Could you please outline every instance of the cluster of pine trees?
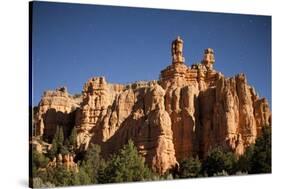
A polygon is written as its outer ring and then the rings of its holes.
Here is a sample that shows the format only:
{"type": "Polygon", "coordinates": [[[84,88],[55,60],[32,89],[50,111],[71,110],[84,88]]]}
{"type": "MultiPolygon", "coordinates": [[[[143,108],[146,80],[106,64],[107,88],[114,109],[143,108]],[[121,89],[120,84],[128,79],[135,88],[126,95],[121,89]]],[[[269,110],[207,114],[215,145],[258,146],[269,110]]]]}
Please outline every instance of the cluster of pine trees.
{"type": "Polygon", "coordinates": [[[262,135],[256,140],[255,144],[250,145],[242,156],[238,157],[232,152],[227,151],[220,147],[213,148],[205,159],[201,160],[200,161],[198,157],[194,158],[192,157],[185,160],[180,163],[179,167],[180,168],[173,172],[174,178],[186,178],[220,176],[235,175],[248,174],[271,173],[271,126],[265,126],[262,131],[262,135]]]}
{"type": "Polygon", "coordinates": [[[91,144],[86,152],[82,153],[81,158],[76,160],[79,168],[78,172],[66,169],[63,165],[58,166],[54,168],[48,168],[46,167],[50,159],[52,159],[58,154],[74,154],[76,147],[76,140],[77,132],[75,127],[67,138],[64,135],[62,127],[58,127],[57,131],[52,142],[52,148],[45,154],[41,154],[34,150],[32,152],[32,181],[33,187],[48,187],[61,186],[80,185],[104,183],[129,182],[138,181],[163,180],[167,179],[188,178],[233,175],[263,173],[271,173],[271,127],[263,127],[262,135],[257,139],[255,144],[249,146],[244,155],[237,157],[234,153],[223,150],[220,146],[211,150],[206,158],[201,160],[197,157],[191,157],[179,163],[179,166],[168,171],[165,175],[161,176],[149,169],[145,163],[143,157],[139,155],[136,148],[131,140],[116,153],[106,160],[101,157],[101,148],[97,145],[91,144]]]}
{"type": "Polygon", "coordinates": [[[131,140],[121,149],[117,153],[112,155],[107,161],[100,156],[101,150],[99,145],[90,144],[86,152],[82,153],[81,158],[77,162],[79,168],[78,172],[71,170],[67,170],[64,165],[59,165],[56,167],[47,167],[48,162],[59,154],[74,154],[76,147],[76,140],[77,132],[75,128],[72,131],[69,137],[65,138],[64,135],[63,128],[59,126],[54,136],[51,149],[45,154],[39,153],[34,149],[32,152],[32,180],[33,187],[44,187],[63,186],[82,185],[102,183],[107,183],[126,182],[152,180],[154,174],[146,165],[143,157],[139,155],[136,148],[131,140]]]}

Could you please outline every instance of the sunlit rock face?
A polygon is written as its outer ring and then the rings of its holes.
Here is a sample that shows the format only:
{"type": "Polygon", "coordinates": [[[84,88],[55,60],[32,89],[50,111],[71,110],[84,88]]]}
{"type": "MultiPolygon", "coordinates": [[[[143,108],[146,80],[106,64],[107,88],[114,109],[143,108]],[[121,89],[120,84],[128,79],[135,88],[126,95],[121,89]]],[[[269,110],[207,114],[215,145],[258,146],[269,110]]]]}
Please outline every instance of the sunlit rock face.
{"type": "Polygon", "coordinates": [[[104,77],[93,77],[85,83],[80,97],[74,97],[68,94],[65,87],[52,91],[47,91],[43,96],[34,119],[37,136],[45,136],[50,139],[54,134],[56,125],[63,125],[65,129],[75,127],[78,131],[77,141],[79,149],[87,149],[89,143],[95,143],[101,146],[103,156],[107,157],[118,150],[132,138],[139,152],[145,159],[147,164],[157,172],[161,174],[177,165],[179,161],[194,155],[198,155],[202,158],[206,156],[209,150],[219,145],[234,152],[239,155],[243,154],[246,148],[253,143],[260,134],[263,126],[271,124],[271,112],[267,100],[259,98],[253,87],[249,86],[243,73],[230,78],[225,77],[219,72],[214,69],[215,57],[213,49],[206,49],[201,62],[190,66],[186,65],[183,55],[183,41],[179,36],[172,44],[172,64],[160,72],[159,80],[144,82],[142,81],[126,85],[108,83],[104,77]]]}

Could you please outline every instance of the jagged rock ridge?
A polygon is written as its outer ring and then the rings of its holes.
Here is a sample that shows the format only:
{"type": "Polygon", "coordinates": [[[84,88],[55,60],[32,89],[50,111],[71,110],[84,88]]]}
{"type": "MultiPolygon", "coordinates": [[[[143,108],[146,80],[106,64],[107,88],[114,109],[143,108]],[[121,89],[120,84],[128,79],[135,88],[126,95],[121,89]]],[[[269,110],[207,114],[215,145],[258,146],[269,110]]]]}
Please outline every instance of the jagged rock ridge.
{"type": "Polygon", "coordinates": [[[198,155],[203,158],[211,148],[219,145],[231,150],[239,155],[244,153],[246,147],[253,143],[260,134],[263,126],[271,124],[271,113],[267,100],[259,98],[253,87],[249,86],[244,74],[239,74],[231,78],[224,77],[222,73],[216,71],[213,67],[215,62],[214,51],[209,48],[204,51],[203,59],[200,64],[195,64],[190,67],[186,65],[183,55],[183,40],[178,37],[172,44],[172,64],[162,70],[158,81],[138,82],[129,85],[111,84],[107,83],[104,77],[93,77],[84,84],[81,98],[75,98],[67,93],[66,88],[61,88],[54,91],[45,92],[38,106],[38,111],[35,116],[35,135],[43,137],[50,141],[58,124],[63,125],[66,131],[74,125],[78,130],[77,142],[80,149],[87,149],[89,142],[100,144],[104,158],[120,149],[129,139],[133,140],[139,152],[145,159],[148,165],[161,174],[173,167],[180,161],[192,155],[198,155]]]}

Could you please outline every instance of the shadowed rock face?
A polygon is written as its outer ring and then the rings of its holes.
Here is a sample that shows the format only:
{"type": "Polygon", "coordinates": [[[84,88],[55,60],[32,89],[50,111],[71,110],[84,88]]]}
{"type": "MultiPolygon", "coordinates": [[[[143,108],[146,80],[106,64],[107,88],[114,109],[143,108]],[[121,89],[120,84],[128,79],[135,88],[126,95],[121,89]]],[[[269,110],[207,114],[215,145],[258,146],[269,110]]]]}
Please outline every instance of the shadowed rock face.
{"type": "Polygon", "coordinates": [[[78,98],[74,98],[68,94],[67,90],[64,86],[53,91],[45,91],[41,100],[39,103],[37,111],[32,113],[34,113],[34,120],[35,128],[33,133],[37,136],[43,136],[44,140],[50,142],[57,129],[57,125],[63,126],[65,133],[68,133],[70,129],[74,126],[75,120],[75,112],[79,105],[81,100],[78,98]]]}
{"type": "Polygon", "coordinates": [[[104,77],[93,77],[84,84],[81,98],[75,98],[68,94],[66,89],[59,89],[45,93],[40,103],[35,118],[36,135],[45,135],[52,139],[56,125],[62,124],[66,127],[77,127],[78,133],[77,140],[79,148],[86,149],[91,142],[101,145],[102,153],[104,157],[119,150],[129,139],[133,140],[139,152],[145,159],[149,166],[161,174],[173,167],[180,161],[192,155],[206,156],[208,150],[218,145],[231,150],[239,155],[244,153],[246,147],[253,143],[260,134],[262,127],[271,124],[271,113],[267,100],[259,98],[252,87],[248,85],[245,75],[241,74],[231,78],[224,77],[221,73],[213,70],[214,58],[214,52],[211,48],[206,49],[201,63],[190,66],[185,65],[182,55],[183,41],[179,37],[172,43],[172,59],[173,63],[163,70],[161,72],[159,81],[139,82],[128,85],[112,84],[107,83],[104,77]]]}

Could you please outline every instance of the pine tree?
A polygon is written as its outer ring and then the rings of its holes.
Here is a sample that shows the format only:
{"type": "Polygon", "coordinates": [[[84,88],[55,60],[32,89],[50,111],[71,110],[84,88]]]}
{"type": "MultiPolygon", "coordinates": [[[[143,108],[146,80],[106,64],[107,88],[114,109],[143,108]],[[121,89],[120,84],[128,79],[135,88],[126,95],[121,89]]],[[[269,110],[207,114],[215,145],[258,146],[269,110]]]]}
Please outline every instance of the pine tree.
{"type": "Polygon", "coordinates": [[[248,147],[245,152],[239,159],[237,165],[237,171],[244,172],[252,174],[261,173],[271,173],[271,126],[264,126],[262,130],[262,135],[256,139],[256,142],[248,147]]]}
{"type": "Polygon", "coordinates": [[[98,183],[108,183],[108,181],[106,173],[107,162],[103,159],[101,159],[97,174],[99,176],[97,177],[98,183]]]}
{"type": "Polygon", "coordinates": [[[198,156],[195,158],[191,157],[187,159],[182,161],[179,166],[179,177],[182,178],[190,178],[199,177],[200,175],[201,167],[201,163],[198,157],[198,156]]]}
{"type": "Polygon", "coordinates": [[[58,139],[57,137],[58,150],[60,151],[63,146],[64,142],[64,134],[63,127],[61,126],[59,126],[58,139]]]}
{"type": "Polygon", "coordinates": [[[92,184],[93,183],[97,183],[98,181],[97,179],[98,175],[98,171],[101,159],[100,154],[101,151],[100,146],[94,144],[90,144],[89,148],[88,149],[82,162],[81,167],[86,174],[89,175],[92,184]]]}
{"type": "Polygon", "coordinates": [[[138,152],[134,145],[132,141],[130,140],[127,145],[124,146],[119,152],[119,153],[112,156],[111,161],[109,161],[107,166],[105,169],[106,181],[111,183],[118,182],[124,182],[141,181],[148,180],[151,178],[152,174],[148,167],[146,166],[144,162],[144,158],[138,154],[138,152]]]}
{"type": "Polygon", "coordinates": [[[35,188],[51,188],[55,187],[55,185],[49,182],[44,183],[42,179],[40,177],[36,177],[32,179],[32,187],[35,188]]]}
{"type": "Polygon", "coordinates": [[[44,168],[46,167],[49,160],[46,156],[36,151],[36,149],[32,149],[32,171],[33,177],[36,177],[38,168],[44,168]]]}
{"type": "Polygon", "coordinates": [[[214,176],[214,174],[221,173],[224,171],[228,173],[229,174],[234,174],[236,171],[235,167],[237,160],[236,155],[235,157],[234,153],[225,151],[220,147],[216,147],[210,151],[206,159],[203,161],[202,170],[204,174],[207,173],[209,177],[210,176],[214,176]]]}
{"type": "Polygon", "coordinates": [[[88,175],[86,171],[85,171],[83,167],[80,167],[78,175],[79,181],[81,185],[87,185],[92,183],[92,181],[90,175],[88,175]]]}
{"type": "Polygon", "coordinates": [[[262,130],[262,134],[256,141],[253,153],[251,160],[251,168],[250,173],[271,173],[271,127],[269,126],[265,126],[262,130]]]}
{"type": "Polygon", "coordinates": [[[73,146],[74,147],[76,147],[77,143],[77,128],[74,126],[69,137],[69,144],[73,146]]]}
{"type": "Polygon", "coordinates": [[[68,141],[67,139],[65,145],[69,147],[68,148],[70,152],[74,152],[74,151],[77,146],[77,127],[76,129],[75,125],[71,131],[71,133],[68,139],[68,141]]]}
{"type": "Polygon", "coordinates": [[[64,139],[64,135],[62,126],[57,126],[57,128],[54,136],[52,141],[52,145],[51,148],[48,153],[48,156],[52,159],[59,153],[60,153],[61,150],[63,146],[64,139]]]}
{"type": "Polygon", "coordinates": [[[251,160],[253,156],[255,145],[253,144],[248,147],[247,148],[243,155],[241,155],[238,161],[236,166],[237,172],[247,173],[251,172],[251,160]]]}
{"type": "Polygon", "coordinates": [[[52,171],[53,176],[52,174],[53,182],[51,183],[53,183],[57,186],[66,186],[70,185],[72,179],[71,174],[71,172],[67,170],[65,166],[63,165],[58,165],[55,169],[54,167],[54,171],[52,171]]]}

